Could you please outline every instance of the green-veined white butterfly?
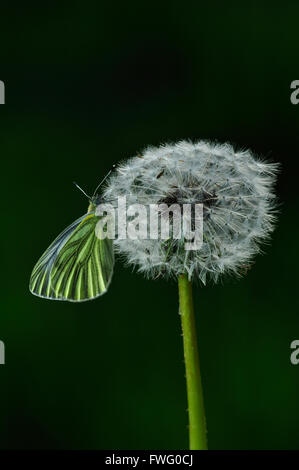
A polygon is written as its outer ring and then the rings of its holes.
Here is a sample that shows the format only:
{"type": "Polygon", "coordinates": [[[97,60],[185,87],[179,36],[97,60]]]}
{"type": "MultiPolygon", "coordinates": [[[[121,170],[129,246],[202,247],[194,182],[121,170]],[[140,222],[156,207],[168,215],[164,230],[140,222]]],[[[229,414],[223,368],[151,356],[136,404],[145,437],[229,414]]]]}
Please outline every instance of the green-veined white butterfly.
{"type": "Polygon", "coordinates": [[[87,196],[90,201],[87,213],[75,221],[58,236],[40,258],[33,269],[30,280],[29,288],[32,294],[49,299],[79,302],[93,299],[102,295],[107,291],[113,274],[114,261],[113,242],[110,238],[98,239],[95,229],[100,217],[95,214],[96,206],[101,203],[101,198],[95,193],[99,187],[108,176],[110,171],[104,179],[96,189],[94,195],[90,198],[77,184],[76,186],[87,196]]]}

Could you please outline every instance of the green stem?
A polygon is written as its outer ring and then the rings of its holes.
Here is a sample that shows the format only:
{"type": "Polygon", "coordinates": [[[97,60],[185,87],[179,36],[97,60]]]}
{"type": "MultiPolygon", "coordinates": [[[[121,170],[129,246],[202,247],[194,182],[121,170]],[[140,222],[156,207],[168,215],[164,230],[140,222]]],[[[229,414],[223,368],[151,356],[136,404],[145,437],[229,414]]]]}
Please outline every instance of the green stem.
{"type": "Polygon", "coordinates": [[[206,424],[203,397],[203,393],[200,370],[196,331],[194,313],[192,294],[192,285],[185,274],[179,276],[178,281],[179,291],[180,313],[182,325],[186,375],[189,422],[189,440],[190,450],[207,450],[206,424]]]}

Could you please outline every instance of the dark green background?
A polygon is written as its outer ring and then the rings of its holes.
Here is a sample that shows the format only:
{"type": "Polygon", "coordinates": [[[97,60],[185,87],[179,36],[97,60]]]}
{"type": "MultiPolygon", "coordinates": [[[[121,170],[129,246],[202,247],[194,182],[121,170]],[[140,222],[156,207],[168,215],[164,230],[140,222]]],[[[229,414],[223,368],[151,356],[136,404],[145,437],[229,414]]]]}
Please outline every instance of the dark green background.
{"type": "Polygon", "coordinates": [[[27,3],[17,8],[6,2],[1,3],[0,79],[6,83],[6,104],[0,107],[0,139],[2,210],[1,296],[0,337],[6,344],[6,366],[0,366],[0,448],[103,449],[179,449],[187,447],[187,419],[182,342],[175,282],[148,281],[117,262],[113,282],[108,293],[97,301],[81,304],[48,301],[34,297],[28,291],[28,281],[33,264],[57,234],[86,210],[87,201],[71,184],[76,179],[89,193],[115,162],[133,155],[149,144],[155,145],[184,138],[228,140],[240,147],[246,147],[283,165],[278,185],[281,213],[272,244],[265,246],[265,256],[258,256],[252,270],[241,281],[225,280],[221,285],[195,288],[196,310],[210,449],[299,449],[299,367],[290,364],[290,342],[299,338],[298,281],[298,189],[299,107],[290,103],[290,82],[299,78],[298,61],[298,27],[299,7],[297,2],[281,2],[279,7],[270,2],[200,2],[196,1],[124,2],[104,3],[88,0],[84,2],[27,3]]]}

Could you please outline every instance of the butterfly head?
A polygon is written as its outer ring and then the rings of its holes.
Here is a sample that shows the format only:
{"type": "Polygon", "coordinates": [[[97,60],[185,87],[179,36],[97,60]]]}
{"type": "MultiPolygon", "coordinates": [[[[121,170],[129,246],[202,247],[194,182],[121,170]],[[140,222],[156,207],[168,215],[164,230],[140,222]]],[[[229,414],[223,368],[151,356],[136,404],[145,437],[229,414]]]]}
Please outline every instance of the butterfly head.
{"type": "Polygon", "coordinates": [[[73,182],[76,187],[87,197],[89,201],[88,212],[90,212],[95,211],[96,207],[100,204],[104,202],[103,201],[102,197],[98,194],[97,195],[97,191],[111,173],[115,167],[115,165],[114,164],[111,170],[110,170],[104,178],[99,184],[95,190],[92,196],[90,196],[75,182],[73,182]]]}
{"type": "Polygon", "coordinates": [[[74,182],[75,186],[88,198],[89,204],[88,209],[88,213],[91,212],[95,211],[96,207],[100,204],[103,203],[103,198],[98,194],[93,194],[93,196],[89,196],[76,182],[74,182]]]}
{"type": "Polygon", "coordinates": [[[90,212],[95,211],[96,207],[103,202],[103,200],[101,196],[97,194],[88,199],[89,200],[88,212],[90,212]]]}

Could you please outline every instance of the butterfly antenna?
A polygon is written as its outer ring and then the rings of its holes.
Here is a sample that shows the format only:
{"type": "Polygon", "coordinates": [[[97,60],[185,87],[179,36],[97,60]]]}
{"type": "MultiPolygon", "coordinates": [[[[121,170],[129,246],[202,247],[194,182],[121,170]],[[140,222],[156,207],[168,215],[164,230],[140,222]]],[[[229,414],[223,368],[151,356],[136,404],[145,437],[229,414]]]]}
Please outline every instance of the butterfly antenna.
{"type": "Polygon", "coordinates": [[[106,175],[103,179],[98,185],[95,190],[93,194],[93,198],[95,196],[97,191],[100,187],[105,181],[109,176],[116,166],[117,165],[113,165],[112,168],[106,175]]]}
{"type": "Polygon", "coordinates": [[[90,201],[91,199],[89,195],[87,195],[87,194],[74,180],[73,183],[90,201]]]}

